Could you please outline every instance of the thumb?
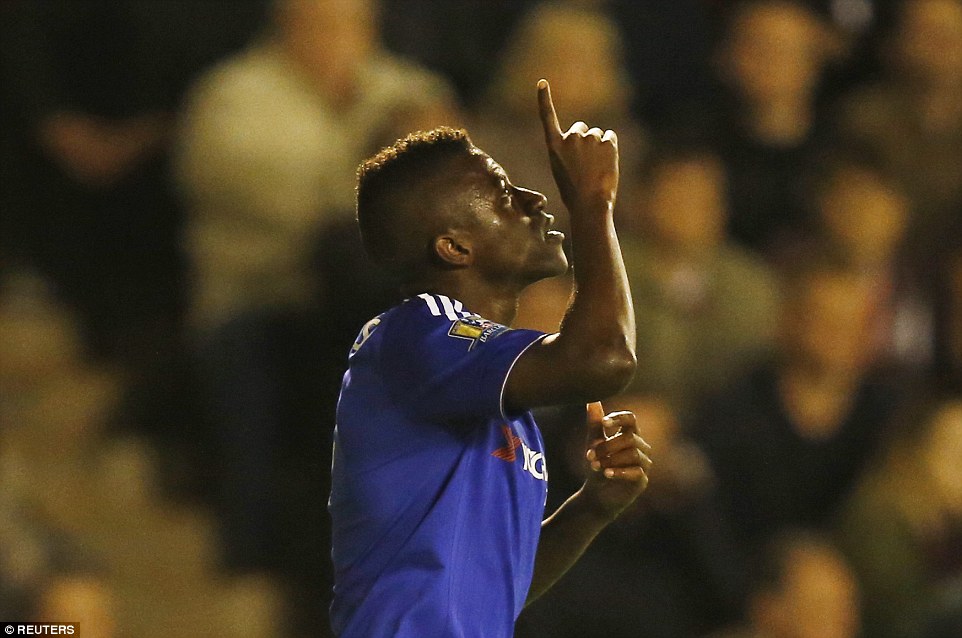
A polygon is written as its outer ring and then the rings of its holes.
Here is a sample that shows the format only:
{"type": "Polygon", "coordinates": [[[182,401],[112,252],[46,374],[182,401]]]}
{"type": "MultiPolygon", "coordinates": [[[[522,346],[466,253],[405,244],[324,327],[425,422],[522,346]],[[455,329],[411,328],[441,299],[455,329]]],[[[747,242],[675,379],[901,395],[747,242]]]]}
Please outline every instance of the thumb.
{"type": "Polygon", "coordinates": [[[586,405],[586,410],[587,416],[586,420],[588,440],[593,441],[597,439],[606,439],[603,422],[605,415],[603,405],[599,402],[593,402],[586,405]]]}

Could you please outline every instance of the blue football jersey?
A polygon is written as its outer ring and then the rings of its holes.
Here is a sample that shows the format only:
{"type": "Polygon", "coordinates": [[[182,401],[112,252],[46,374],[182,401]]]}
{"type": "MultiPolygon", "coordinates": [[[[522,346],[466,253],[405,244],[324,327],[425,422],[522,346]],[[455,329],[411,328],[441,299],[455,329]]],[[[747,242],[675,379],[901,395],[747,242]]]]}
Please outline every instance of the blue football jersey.
{"type": "Polygon", "coordinates": [[[330,503],[335,584],[330,617],[334,631],[341,637],[510,637],[530,587],[547,490],[547,475],[542,437],[530,413],[505,414],[502,395],[509,371],[523,351],[544,336],[541,332],[510,329],[465,310],[460,302],[441,295],[423,294],[405,301],[365,325],[352,349],[337,408],[330,503]]]}

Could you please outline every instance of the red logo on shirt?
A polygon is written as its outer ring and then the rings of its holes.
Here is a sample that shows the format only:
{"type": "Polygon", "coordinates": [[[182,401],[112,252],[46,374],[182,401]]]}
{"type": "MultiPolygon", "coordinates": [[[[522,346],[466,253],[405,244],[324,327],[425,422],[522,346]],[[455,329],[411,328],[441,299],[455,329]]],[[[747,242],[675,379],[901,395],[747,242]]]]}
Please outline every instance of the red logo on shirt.
{"type": "Polygon", "coordinates": [[[523,469],[536,479],[547,481],[547,470],[545,465],[544,454],[528,448],[522,440],[513,431],[509,425],[505,424],[501,429],[507,444],[491,453],[493,457],[512,463],[518,459],[516,451],[520,446],[523,454],[523,469]]]}
{"type": "Polygon", "coordinates": [[[513,462],[517,459],[516,450],[521,444],[521,439],[513,433],[512,429],[507,425],[502,425],[502,431],[507,443],[507,445],[492,452],[492,456],[509,462],[513,462]]]}

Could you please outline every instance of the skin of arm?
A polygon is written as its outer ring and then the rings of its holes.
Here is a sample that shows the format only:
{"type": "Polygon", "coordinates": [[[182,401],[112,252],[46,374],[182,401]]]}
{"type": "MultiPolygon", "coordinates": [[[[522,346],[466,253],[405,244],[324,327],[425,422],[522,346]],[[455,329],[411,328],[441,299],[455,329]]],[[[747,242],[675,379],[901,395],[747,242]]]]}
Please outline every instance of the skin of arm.
{"type": "Polygon", "coordinates": [[[650,447],[639,435],[634,414],[630,412],[616,412],[605,416],[600,403],[592,403],[587,406],[587,459],[590,469],[585,485],[543,522],[533,577],[526,604],[530,604],[553,585],[578,559],[598,534],[644,491],[648,483],[647,473],[653,463],[648,455],[650,447]]]}
{"type": "Polygon", "coordinates": [[[639,435],[634,414],[623,411],[606,416],[598,400],[616,393],[627,384],[635,370],[635,321],[629,286],[613,219],[619,174],[617,137],[614,132],[589,127],[578,121],[565,132],[561,131],[547,81],[538,82],[538,102],[552,173],[571,218],[573,257],[575,265],[575,294],[559,330],[524,352],[511,371],[505,387],[505,405],[527,409],[544,405],[596,401],[587,407],[587,460],[591,469],[583,486],[543,523],[528,602],[535,600],[574,564],[599,532],[620,514],[647,487],[650,448],[639,435]]]}
{"type": "Polygon", "coordinates": [[[598,401],[621,390],[630,380],[635,368],[635,328],[632,301],[613,218],[613,211],[618,185],[618,150],[616,134],[577,122],[562,134],[546,80],[538,83],[539,110],[554,178],[570,214],[575,281],[575,294],[558,334],[547,337],[520,357],[506,382],[505,405],[527,409],[540,406],[598,401]]]}

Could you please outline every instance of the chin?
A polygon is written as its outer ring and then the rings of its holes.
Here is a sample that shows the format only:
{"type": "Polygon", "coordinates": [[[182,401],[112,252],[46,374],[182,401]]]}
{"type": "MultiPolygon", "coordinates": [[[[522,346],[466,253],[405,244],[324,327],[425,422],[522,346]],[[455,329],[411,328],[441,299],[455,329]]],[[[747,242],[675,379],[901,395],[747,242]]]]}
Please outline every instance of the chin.
{"type": "Polygon", "coordinates": [[[530,283],[553,277],[564,275],[568,270],[569,265],[567,257],[562,251],[559,256],[548,263],[543,264],[542,267],[533,269],[530,278],[530,283]]]}

